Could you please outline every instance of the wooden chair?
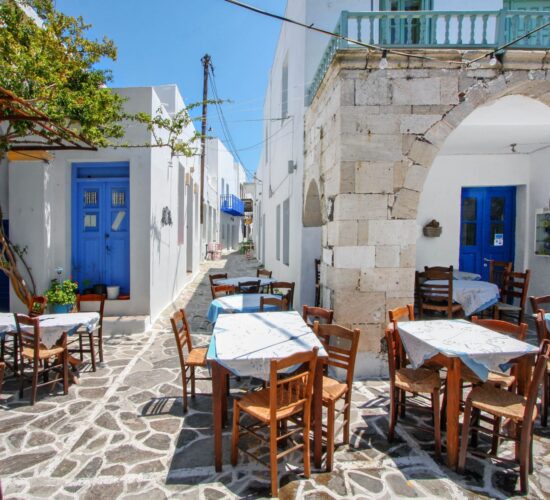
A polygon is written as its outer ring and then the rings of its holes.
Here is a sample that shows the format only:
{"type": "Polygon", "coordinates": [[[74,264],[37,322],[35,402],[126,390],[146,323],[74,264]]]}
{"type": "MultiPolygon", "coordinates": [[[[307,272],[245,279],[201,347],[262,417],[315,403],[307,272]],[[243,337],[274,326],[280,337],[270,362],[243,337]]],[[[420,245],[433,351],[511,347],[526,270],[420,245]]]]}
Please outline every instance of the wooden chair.
{"type": "Polygon", "coordinates": [[[185,311],[181,309],[173,314],[170,319],[176,342],[180,362],[182,382],[183,398],[183,411],[187,413],[188,402],[187,385],[191,383],[191,396],[195,398],[195,384],[196,380],[211,380],[211,377],[196,377],[195,370],[196,367],[207,367],[206,355],[208,347],[198,347],[194,348],[192,344],[191,334],[185,311]]]}
{"type": "Polygon", "coordinates": [[[106,296],[103,294],[83,294],[77,295],[76,304],[76,312],[82,312],[82,305],[86,304],[84,307],[86,311],[98,312],[100,317],[98,325],[91,331],[84,329],[77,330],[78,339],[70,343],[69,346],[78,340],[79,348],[73,350],[69,349],[69,352],[78,352],[82,361],[85,353],[89,353],[91,358],[92,370],[96,372],[96,357],[99,357],[99,362],[103,363],[103,329],[102,329],[106,296]]]}
{"type": "Polygon", "coordinates": [[[334,311],[332,310],[319,307],[315,307],[304,305],[303,308],[303,312],[302,316],[304,321],[312,328],[313,328],[315,320],[321,324],[332,324],[333,321],[334,311]]]}
{"type": "Polygon", "coordinates": [[[320,293],[321,289],[320,280],[320,266],[321,262],[320,259],[315,259],[315,297],[314,306],[318,308],[321,304],[321,300],[320,293]]]}
{"type": "Polygon", "coordinates": [[[236,289],[234,285],[213,285],[211,286],[211,290],[212,298],[214,299],[225,296],[230,295],[234,295],[236,291],[236,289]]]}
{"type": "Polygon", "coordinates": [[[68,394],[68,363],[67,334],[65,331],[55,346],[48,348],[41,343],[41,336],[39,320],[25,315],[16,314],[16,320],[20,358],[19,370],[20,380],[20,386],[19,395],[22,399],[24,390],[24,383],[26,379],[31,381],[31,405],[35,404],[37,393],[37,389],[42,386],[55,384],[56,380],[52,381],[48,381],[48,376],[50,372],[55,371],[61,374],[64,394],[68,394]],[[22,325],[32,327],[32,331],[29,332],[21,328],[22,325]],[[25,374],[25,368],[32,368],[32,375],[25,374]],[[38,382],[39,375],[43,375],[45,381],[40,384],[38,382]]]}
{"type": "Polygon", "coordinates": [[[242,451],[261,463],[271,468],[271,492],[273,497],[278,497],[278,460],[296,450],[303,449],[304,475],[308,479],[310,475],[310,419],[313,382],[318,348],[314,348],[311,352],[298,353],[279,360],[271,360],[269,388],[250,392],[234,401],[231,456],[231,462],[235,467],[238,457],[238,445],[240,437],[245,434],[249,434],[269,446],[269,464],[247,450],[242,451]],[[240,422],[240,412],[246,413],[255,420],[252,424],[245,425],[240,422]],[[295,365],[301,365],[299,372],[288,375],[283,371],[295,365]],[[282,441],[290,441],[292,445],[279,453],[278,444],[282,441]],[[303,442],[299,443],[293,438],[301,429],[303,442]],[[269,438],[265,438],[259,430],[267,428],[269,432],[269,438]],[[295,426],[289,430],[287,424],[291,419],[295,426]]]}
{"type": "MultiPolygon", "coordinates": [[[[398,410],[406,405],[412,406],[421,411],[430,411],[433,415],[433,427],[436,457],[441,458],[441,438],[440,397],[441,381],[438,372],[425,368],[416,369],[404,367],[405,361],[401,358],[400,345],[398,330],[393,326],[385,329],[385,335],[387,344],[390,381],[390,406],[389,419],[388,442],[393,441],[398,417],[398,410]],[[407,403],[404,395],[408,392],[414,394],[431,394],[431,408],[407,403]]],[[[421,429],[431,431],[432,429],[421,427],[421,429]]]]}
{"type": "Polygon", "coordinates": [[[462,312],[462,308],[460,304],[453,304],[453,265],[447,268],[435,267],[430,268],[425,267],[424,275],[425,281],[419,283],[419,308],[420,318],[423,319],[425,311],[440,313],[444,313],[450,319],[462,312]],[[433,280],[437,280],[442,282],[435,284],[428,282],[433,280]]]}
{"type": "Polygon", "coordinates": [[[0,362],[0,395],[2,392],[3,382],[4,378],[5,364],[4,362],[0,362]]]}
{"type": "Polygon", "coordinates": [[[33,296],[28,306],[28,317],[36,317],[41,315],[45,313],[45,310],[47,306],[47,298],[44,296],[33,296]]]}
{"type": "Polygon", "coordinates": [[[521,324],[523,320],[527,296],[530,277],[530,270],[526,270],[524,273],[518,272],[504,273],[503,284],[501,291],[501,297],[502,301],[497,303],[494,307],[494,319],[500,319],[503,317],[517,317],[517,325],[521,324]],[[513,303],[516,298],[520,304],[516,305],[513,303]]]}
{"type": "Polygon", "coordinates": [[[522,494],[528,494],[528,474],[533,471],[532,442],[533,423],[536,417],[536,404],[539,387],[550,361],[550,341],[545,340],[541,345],[532,380],[526,397],[502,390],[487,384],[474,388],[467,397],[464,416],[458,465],[458,472],[463,474],[465,466],[469,433],[473,431],[482,431],[493,435],[493,440],[498,440],[499,438],[510,439],[516,442],[516,458],[520,463],[520,488],[522,494]],[[474,411],[488,413],[493,417],[493,429],[477,426],[471,427],[472,414],[474,411]],[[503,418],[515,423],[515,436],[500,433],[500,423],[503,418]]]}
{"type": "Polygon", "coordinates": [[[243,294],[255,294],[260,293],[261,289],[261,280],[256,280],[252,281],[238,282],[238,293],[243,294]]]}
{"type": "Polygon", "coordinates": [[[272,271],[269,271],[265,269],[257,269],[257,271],[256,275],[258,278],[263,277],[268,278],[272,278],[272,271]]]}
{"type": "Polygon", "coordinates": [[[293,299],[294,295],[295,283],[293,282],[273,282],[270,286],[271,294],[279,294],[287,300],[289,310],[293,310],[293,299]]]}
{"type": "Polygon", "coordinates": [[[533,313],[535,316],[540,309],[547,313],[550,312],[550,295],[546,296],[540,296],[538,297],[532,296],[529,298],[533,313]]]}
{"type": "Polygon", "coordinates": [[[328,360],[325,361],[325,366],[337,368],[345,371],[345,381],[341,382],[328,376],[323,376],[323,389],[322,398],[323,406],[327,408],[327,424],[326,429],[327,451],[326,467],[328,472],[332,470],[335,445],[335,420],[343,414],[342,424],[339,430],[343,428],[343,444],[349,444],[350,438],[350,418],[353,376],[360,334],[360,329],[351,330],[335,324],[321,324],[315,320],[314,325],[314,332],[320,339],[328,355],[328,360]],[[344,400],[342,405],[337,411],[336,404],[340,400],[344,400]]]}
{"type": "Polygon", "coordinates": [[[491,259],[489,262],[489,282],[490,282],[498,286],[499,290],[502,290],[504,275],[508,273],[512,272],[513,266],[513,262],[497,261],[491,259]]]}
{"type": "Polygon", "coordinates": [[[210,283],[211,287],[212,286],[216,285],[216,281],[222,279],[226,279],[228,278],[228,274],[226,273],[220,273],[218,274],[210,274],[208,275],[210,283]]]}
{"type": "MultiPolygon", "coordinates": [[[[541,425],[545,427],[548,425],[548,407],[550,404],[550,362],[547,367],[546,374],[543,376],[541,402],[541,425]]],[[[545,312],[543,309],[539,309],[535,319],[539,344],[550,339],[550,337],[545,317],[545,312]]]]}
{"type": "MultiPolygon", "coordinates": [[[[267,297],[261,296],[260,299],[260,307],[259,312],[264,312],[266,306],[270,306],[277,307],[277,310],[282,311],[288,311],[288,305],[286,299],[284,298],[267,297]]],[[[273,307],[268,310],[273,311],[273,307]]]]}

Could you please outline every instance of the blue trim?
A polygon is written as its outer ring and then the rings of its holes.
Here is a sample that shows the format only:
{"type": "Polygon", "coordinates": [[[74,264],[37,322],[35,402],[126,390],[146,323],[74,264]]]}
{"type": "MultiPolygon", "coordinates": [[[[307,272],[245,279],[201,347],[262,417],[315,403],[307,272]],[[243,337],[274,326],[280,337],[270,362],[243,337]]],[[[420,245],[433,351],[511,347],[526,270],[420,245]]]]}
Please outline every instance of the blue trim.
{"type": "Polygon", "coordinates": [[[220,195],[220,210],[225,213],[235,216],[244,216],[244,203],[241,199],[234,195],[226,194],[228,195],[220,195]]]}

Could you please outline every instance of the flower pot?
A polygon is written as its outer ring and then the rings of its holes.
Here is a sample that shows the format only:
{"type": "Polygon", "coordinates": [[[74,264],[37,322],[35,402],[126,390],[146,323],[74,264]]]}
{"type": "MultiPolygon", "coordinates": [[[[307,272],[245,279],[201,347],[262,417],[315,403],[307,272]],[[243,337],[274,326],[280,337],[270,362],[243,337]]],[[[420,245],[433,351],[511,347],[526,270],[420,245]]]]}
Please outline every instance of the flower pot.
{"type": "Polygon", "coordinates": [[[49,306],[50,312],[53,314],[60,314],[69,313],[73,310],[74,304],[68,304],[50,303],[49,306]]]}
{"type": "Polygon", "coordinates": [[[118,298],[120,290],[120,286],[108,286],[106,287],[107,295],[107,299],[113,300],[118,298]]]}

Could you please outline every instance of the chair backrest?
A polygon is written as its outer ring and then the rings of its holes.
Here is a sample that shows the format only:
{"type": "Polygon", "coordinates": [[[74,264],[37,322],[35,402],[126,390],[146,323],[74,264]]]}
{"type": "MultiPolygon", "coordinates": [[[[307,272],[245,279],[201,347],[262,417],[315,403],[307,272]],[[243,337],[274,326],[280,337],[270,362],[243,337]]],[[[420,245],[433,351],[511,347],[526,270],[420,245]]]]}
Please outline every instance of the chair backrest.
{"type": "Polygon", "coordinates": [[[328,355],[328,360],[324,362],[327,367],[330,366],[342,369],[346,371],[346,382],[350,387],[353,380],[353,376],[360,335],[360,329],[355,329],[351,330],[342,326],[335,324],[320,324],[317,320],[314,324],[314,332],[319,338],[328,355]]]}
{"type": "Polygon", "coordinates": [[[244,294],[255,294],[260,292],[261,282],[261,280],[250,280],[252,281],[248,281],[240,282],[238,284],[238,289],[239,293],[244,294]]]}
{"type": "Polygon", "coordinates": [[[265,269],[257,269],[256,277],[264,277],[271,278],[272,276],[272,271],[269,271],[265,269]]]}
{"type": "Polygon", "coordinates": [[[492,319],[481,319],[474,315],[471,319],[472,323],[477,324],[493,331],[511,336],[524,342],[528,328],[527,323],[522,323],[519,325],[505,321],[492,319]]]}
{"type": "Polygon", "coordinates": [[[315,368],[317,360],[318,349],[316,346],[312,351],[294,354],[284,358],[271,360],[270,367],[270,384],[269,388],[270,414],[272,425],[276,423],[276,416],[277,410],[287,409],[291,414],[304,410],[304,421],[307,422],[310,417],[312,392],[315,368]],[[285,373],[286,369],[297,365],[301,366],[298,372],[286,376],[285,373]]]}
{"type": "Polygon", "coordinates": [[[538,357],[536,362],[527,397],[524,414],[521,441],[530,439],[533,422],[533,416],[538,397],[539,388],[546,373],[548,364],[550,359],[550,340],[544,340],[540,345],[538,357]]]}
{"type": "Polygon", "coordinates": [[[453,276],[453,265],[447,268],[437,267],[430,268],[426,267],[424,273],[425,281],[419,283],[419,296],[421,304],[424,302],[438,302],[444,304],[451,308],[452,304],[453,276]],[[441,281],[441,283],[435,284],[430,284],[427,282],[433,280],[441,281]]]}
{"type": "Polygon", "coordinates": [[[227,273],[220,273],[218,274],[209,274],[208,277],[209,277],[210,285],[212,286],[216,284],[216,280],[225,279],[229,278],[227,273]]]}
{"type": "Polygon", "coordinates": [[[407,304],[409,305],[398,307],[388,311],[389,321],[394,324],[403,319],[410,321],[415,321],[414,312],[414,306],[411,304],[407,304]]]}
{"type": "Polygon", "coordinates": [[[307,326],[313,327],[315,321],[317,321],[321,324],[332,324],[334,314],[333,310],[323,308],[304,305],[303,308],[303,320],[309,325],[307,326]]]}
{"type": "Polygon", "coordinates": [[[539,309],[536,314],[535,322],[539,344],[545,340],[550,339],[550,336],[545,316],[545,312],[543,309],[539,309]]]}
{"type": "Polygon", "coordinates": [[[397,369],[401,366],[400,357],[400,351],[399,343],[400,345],[398,330],[391,325],[387,325],[389,326],[385,330],[385,336],[387,348],[388,364],[390,380],[391,385],[395,379],[395,374],[397,369]]]}
{"type": "Polygon", "coordinates": [[[275,282],[271,283],[271,293],[279,293],[286,299],[288,303],[289,309],[293,309],[293,302],[295,283],[293,282],[279,282],[275,282]]]}
{"type": "MultiPolygon", "coordinates": [[[[277,307],[279,311],[288,311],[288,304],[285,298],[266,297],[262,296],[260,298],[260,307],[259,311],[264,312],[266,306],[272,306],[277,307]]],[[[270,310],[274,310],[271,307],[270,310]]]]}
{"type": "Polygon", "coordinates": [[[28,306],[28,316],[33,317],[39,316],[44,314],[47,304],[47,298],[44,296],[33,296],[28,306]]]}
{"type": "Polygon", "coordinates": [[[503,276],[503,283],[501,291],[501,297],[503,302],[511,303],[515,298],[519,299],[519,305],[523,310],[527,297],[528,289],[530,278],[530,271],[528,268],[524,273],[520,272],[505,272],[503,276]]]}
{"type": "Polygon", "coordinates": [[[232,295],[236,293],[236,289],[234,285],[213,285],[212,284],[211,289],[212,298],[215,299],[222,296],[232,295]]]}
{"type": "Polygon", "coordinates": [[[83,307],[85,307],[86,311],[94,311],[99,313],[100,317],[99,326],[102,327],[103,320],[106,295],[102,294],[83,294],[77,295],[76,302],[76,311],[81,313],[82,309],[82,303],[87,304],[83,307]],[[93,305],[97,305],[97,307],[93,307],[93,305]]]}
{"type": "Polygon", "coordinates": [[[171,316],[170,320],[173,332],[175,337],[182,370],[185,369],[185,361],[184,352],[186,347],[188,352],[191,352],[192,348],[192,344],[191,333],[185,311],[180,309],[171,316]]]}
{"type": "Polygon", "coordinates": [[[321,260],[319,259],[315,259],[315,283],[318,284],[320,283],[320,268],[321,260]]]}
{"type": "Polygon", "coordinates": [[[550,295],[545,296],[537,296],[539,297],[531,296],[530,301],[533,313],[536,314],[540,310],[545,310],[550,313],[550,295]]]}
{"type": "Polygon", "coordinates": [[[491,259],[489,262],[489,282],[497,285],[501,290],[503,283],[504,274],[512,272],[513,266],[513,262],[500,261],[496,261],[491,259]]]}
{"type": "Polygon", "coordinates": [[[39,319],[35,317],[32,317],[20,314],[15,314],[15,318],[19,343],[20,354],[22,359],[23,348],[32,349],[36,356],[40,347],[40,328],[39,319]],[[22,325],[27,326],[33,326],[32,331],[28,331],[21,328],[22,325]]]}

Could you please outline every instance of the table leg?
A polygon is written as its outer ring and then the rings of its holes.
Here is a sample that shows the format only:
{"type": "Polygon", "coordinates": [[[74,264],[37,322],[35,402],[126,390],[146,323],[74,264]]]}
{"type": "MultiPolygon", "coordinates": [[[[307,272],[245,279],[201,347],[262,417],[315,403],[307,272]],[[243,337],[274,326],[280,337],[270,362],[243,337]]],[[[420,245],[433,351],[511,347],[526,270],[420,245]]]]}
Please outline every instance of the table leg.
{"type": "Polygon", "coordinates": [[[314,464],[317,469],[321,469],[322,455],[322,390],[324,366],[324,360],[317,359],[313,391],[312,412],[314,420],[313,430],[314,448],[314,464]]]}
{"type": "Polygon", "coordinates": [[[461,393],[461,362],[459,358],[450,358],[449,361],[447,379],[447,403],[446,408],[447,416],[446,420],[447,424],[447,463],[449,468],[456,469],[458,463],[459,443],[459,420],[461,393]]]}
{"type": "Polygon", "coordinates": [[[222,472],[222,458],[223,454],[222,445],[222,418],[223,408],[222,399],[225,395],[223,380],[224,376],[221,366],[216,362],[212,360],[211,364],[212,380],[212,405],[214,434],[214,463],[216,472],[222,472]]]}

